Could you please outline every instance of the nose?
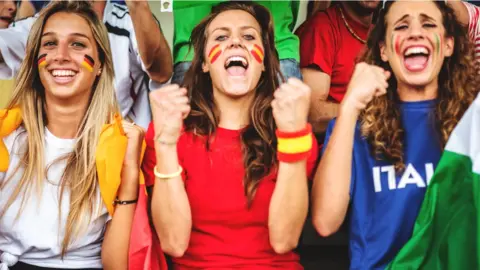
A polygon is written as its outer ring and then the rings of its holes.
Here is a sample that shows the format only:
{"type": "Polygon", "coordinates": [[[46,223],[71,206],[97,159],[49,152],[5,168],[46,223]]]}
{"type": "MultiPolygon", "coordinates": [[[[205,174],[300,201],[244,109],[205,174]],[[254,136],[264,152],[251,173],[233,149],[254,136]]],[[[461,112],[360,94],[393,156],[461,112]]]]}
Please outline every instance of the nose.
{"type": "Polygon", "coordinates": [[[238,47],[243,47],[242,41],[240,37],[238,36],[240,35],[232,35],[232,38],[231,36],[229,47],[237,48],[238,47]]]}
{"type": "Polygon", "coordinates": [[[57,62],[62,63],[66,61],[70,61],[70,57],[68,48],[68,44],[67,44],[63,42],[59,42],[55,51],[53,52],[54,54],[52,58],[54,62],[57,62]]]}
{"type": "Polygon", "coordinates": [[[412,22],[409,28],[409,39],[417,40],[419,39],[423,39],[425,36],[425,31],[421,23],[417,21],[413,22],[412,22]]]}
{"type": "Polygon", "coordinates": [[[4,0],[4,6],[8,11],[12,17],[14,16],[17,10],[17,6],[15,1],[10,1],[6,0],[5,2],[4,0]]]}

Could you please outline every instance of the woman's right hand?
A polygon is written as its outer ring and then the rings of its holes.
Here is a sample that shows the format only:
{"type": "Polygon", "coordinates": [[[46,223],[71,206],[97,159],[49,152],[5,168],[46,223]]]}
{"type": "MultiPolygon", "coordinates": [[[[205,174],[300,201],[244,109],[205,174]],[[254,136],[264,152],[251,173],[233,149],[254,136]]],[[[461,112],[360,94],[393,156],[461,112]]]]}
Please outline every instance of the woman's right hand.
{"type": "Polygon", "coordinates": [[[360,113],[375,96],[385,95],[388,87],[388,80],[390,76],[390,72],[386,71],[382,68],[374,65],[370,65],[363,62],[356,65],[354,71],[347,89],[347,92],[342,102],[341,106],[346,109],[351,110],[353,109],[356,113],[360,113]]]}
{"type": "Polygon", "coordinates": [[[187,88],[181,88],[176,84],[171,84],[149,93],[155,134],[155,141],[160,143],[173,145],[177,142],[180,135],[183,123],[183,119],[187,117],[190,111],[189,100],[187,96],[187,88]]]}

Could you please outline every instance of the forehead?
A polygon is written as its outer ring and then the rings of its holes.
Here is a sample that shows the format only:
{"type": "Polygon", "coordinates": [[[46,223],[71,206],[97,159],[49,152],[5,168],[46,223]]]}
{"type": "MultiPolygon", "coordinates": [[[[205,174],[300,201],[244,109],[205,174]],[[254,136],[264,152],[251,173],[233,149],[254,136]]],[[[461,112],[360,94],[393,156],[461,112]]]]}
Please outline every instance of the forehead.
{"type": "Polygon", "coordinates": [[[208,27],[207,32],[210,33],[218,29],[222,29],[222,28],[231,30],[239,28],[253,28],[260,32],[261,30],[260,26],[256,19],[249,13],[245,11],[241,10],[230,10],[221,13],[214,18],[208,27]]]}
{"type": "Polygon", "coordinates": [[[92,37],[92,33],[89,25],[87,21],[82,17],[76,14],[64,12],[58,12],[49,17],[44,26],[43,33],[41,34],[48,33],[55,33],[61,35],[67,35],[75,33],[80,33],[89,37],[92,37]]]}
{"type": "Polygon", "coordinates": [[[407,19],[418,18],[432,18],[436,21],[441,22],[442,20],[442,14],[440,10],[436,4],[432,1],[395,1],[390,8],[386,17],[388,26],[397,22],[403,18],[407,19]]]}

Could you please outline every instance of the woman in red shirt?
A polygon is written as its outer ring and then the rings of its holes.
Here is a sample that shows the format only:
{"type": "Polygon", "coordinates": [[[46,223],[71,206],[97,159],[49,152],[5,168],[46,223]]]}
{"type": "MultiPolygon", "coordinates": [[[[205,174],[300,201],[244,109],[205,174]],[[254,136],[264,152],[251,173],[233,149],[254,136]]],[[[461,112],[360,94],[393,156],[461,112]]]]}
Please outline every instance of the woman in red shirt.
{"type": "Polygon", "coordinates": [[[195,57],[185,79],[183,89],[176,85],[170,85],[151,93],[153,121],[146,136],[147,146],[143,167],[148,185],[154,183],[152,202],[152,217],[163,251],[172,256],[175,269],[303,269],[296,254],[292,252],[298,242],[308,209],[307,175],[312,171],[317,155],[316,142],[307,123],[310,95],[310,88],[295,78],[280,85],[278,81],[279,64],[274,45],[273,24],[268,10],[257,4],[245,2],[226,2],[217,6],[193,31],[191,36],[195,57]]]}

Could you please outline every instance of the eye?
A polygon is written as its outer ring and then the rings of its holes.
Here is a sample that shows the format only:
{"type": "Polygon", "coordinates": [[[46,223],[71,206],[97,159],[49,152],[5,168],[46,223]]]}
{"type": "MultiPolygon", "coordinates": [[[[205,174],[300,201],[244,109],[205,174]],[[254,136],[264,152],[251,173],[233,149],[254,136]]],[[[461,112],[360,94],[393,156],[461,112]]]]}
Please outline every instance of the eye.
{"type": "Polygon", "coordinates": [[[42,46],[47,47],[55,46],[56,44],[56,42],[52,41],[45,41],[42,46]]]}
{"type": "Polygon", "coordinates": [[[406,25],[400,25],[394,28],[395,31],[399,31],[407,29],[409,27],[406,25]]]}
{"type": "Polygon", "coordinates": [[[80,48],[84,48],[88,47],[83,43],[79,42],[73,42],[72,45],[74,47],[80,48]]]}
{"type": "Polygon", "coordinates": [[[247,34],[243,36],[245,37],[244,38],[247,40],[255,40],[255,37],[253,35],[247,34]]]}
{"type": "Polygon", "coordinates": [[[227,36],[225,35],[222,35],[218,36],[214,39],[217,41],[223,41],[227,39],[227,36]]]}
{"type": "Polygon", "coordinates": [[[435,28],[438,26],[436,24],[430,23],[427,23],[423,24],[424,27],[429,28],[435,28]]]}

